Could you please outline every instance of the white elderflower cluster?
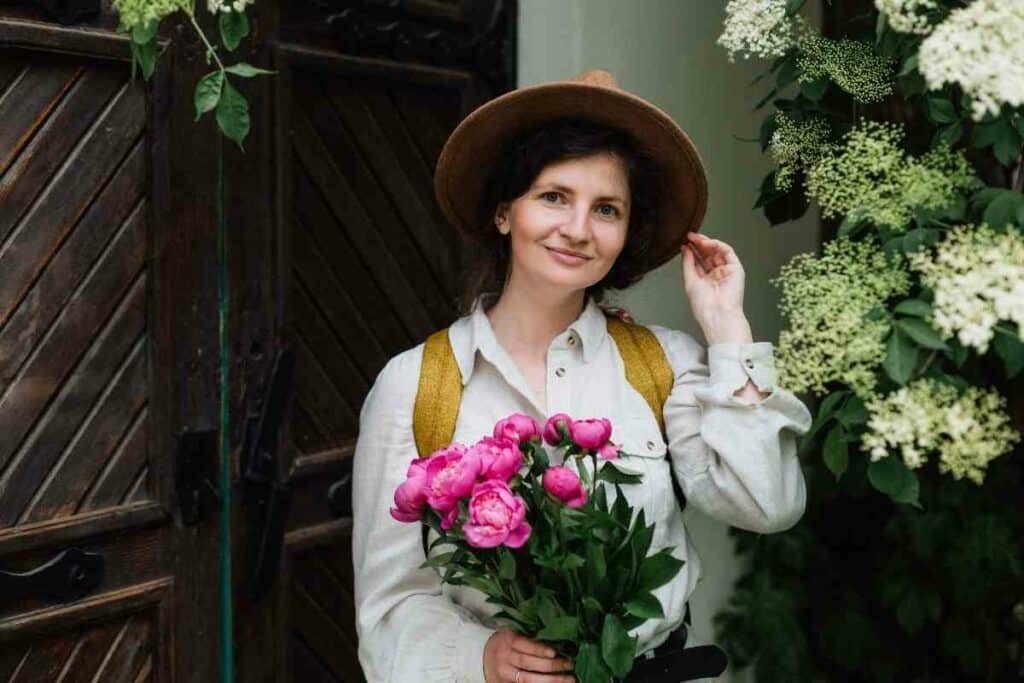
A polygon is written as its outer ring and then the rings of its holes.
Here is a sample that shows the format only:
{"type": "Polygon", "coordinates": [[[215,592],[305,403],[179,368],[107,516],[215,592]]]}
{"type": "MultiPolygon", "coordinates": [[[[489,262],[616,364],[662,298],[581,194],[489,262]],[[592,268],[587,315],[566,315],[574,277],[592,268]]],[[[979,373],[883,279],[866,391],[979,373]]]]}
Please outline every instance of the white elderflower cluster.
{"type": "Polygon", "coordinates": [[[1024,103],[1024,3],[1019,0],[975,0],[965,7],[954,10],[922,43],[919,50],[919,68],[930,90],[940,89],[945,83],[956,83],[971,97],[972,117],[978,122],[987,114],[998,115],[1003,103],[1017,108],[1024,103]]]}
{"type": "Polygon", "coordinates": [[[190,6],[190,0],[114,0],[114,5],[118,12],[121,25],[127,27],[143,26],[162,19],[166,16],[178,10],[187,10],[190,6]]]}
{"type": "Polygon", "coordinates": [[[895,31],[904,33],[927,34],[931,29],[931,24],[927,12],[937,10],[937,4],[935,0],[875,0],[874,5],[878,11],[887,15],[888,23],[895,31]]]}
{"type": "Polygon", "coordinates": [[[753,56],[769,59],[781,56],[800,41],[801,36],[810,28],[801,16],[786,17],[786,0],[730,0],[726,6],[722,33],[716,42],[727,50],[729,61],[734,63],[736,54],[741,54],[746,60],[753,56]]]}
{"type": "Polygon", "coordinates": [[[877,245],[870,241],[854,241],[841,237],[826,243],[821,257],[808,253],[798,254],[780,270],[780,276],[770,281],[781,289],[780,308],[789,319],[789,327],[781,332],[777,349],[777,366],[780,384],[797,393],[810,389],[819,394],[825,393],[827,382],[837,381],[849,386],[861,397],[869,396],[875,389],[877,369],[885,356],[884,338],[890,329],[886,316],[875,319],[867,318],[868,312],[910,289],[910,278],[899,253],[888,259],[877,245]]]}
{"type": "Polygon", "coordinates": [[[211,13],[226,12],[244,12],[246,7],[253,4],[256,0],[208,0],[208,9],[211,13]]]}
{"type": "Polygon", "coordinates": [[[859,102],[868,103],[879,101],[893,92],[894,65],[891,59],[877,53],[871,43],[846,39],[835,40],[818,35],[806,37],[800,44],[801,53],[798,59],[798,66],[801,72],[797,79],[801,82],[813,81],[825,76],[859,102]]]}
{"type": "Polygon", "coordinates": [[[974,186],[975,178],[974,171],[962,153],[943,144],[916,158],[908,156],[902,148],[904,129],[895,123],[861,119],[844,137],[842,145],[833,147],[833,152],[822,156],[809,173],[807,179],[807,194],[817,200],[825,217],[853,213],[879,226],[901,231],[910,223],[915,208],[937,209],[946,206],[974,186]]]}
{"type": "Polygon", "coordinates": [[[891,451],[896,450],[908,468],[920,468],[930,455],[938,453],[940,473],[951,473],[957,480],[966,478],[978,485],[983,484],[987,463],[1009,451],[1022,437],[1011,427],[1004,400],[997,392],[972,386],[959,395],[956,388],[929,378],[922,378],[884,397],[873,397],[867,403],[869,414],[866,432],[861,441],[862,449],[869,452],[872,462],[889,456],[891,451]]]}
{"type": "Polygon", "coordinates": [[[1002,233],[983,223],[979,226],[963,225],[951,230],[943,241],[938,244],[933,252],[916,252],[909,257],[912,269],[920,273],[922,282],[934,291],[934,326],[948,338],[955,334],[961,345],[975,348],[981,353],[986,352],[993,336],[995,324],[1001,320],[1012,321],[1017,325],[1019,335],[1024,341],[1024,235],[1011,228],[1002,233]]]}
{"type": "Polygon", "coordinates": [[[768,151],[776,165],[775,186],[778,191],[787,191],[791,188],[794,175],[801,170],[806,171],[814,166],[821,157],[829,151],[830,147],[829,137],[830,127],[826,118],[821,116],[812,116],[799,122],[792,119],[780,110],[776,115],[776,128],[769,142],[768,151]]]}

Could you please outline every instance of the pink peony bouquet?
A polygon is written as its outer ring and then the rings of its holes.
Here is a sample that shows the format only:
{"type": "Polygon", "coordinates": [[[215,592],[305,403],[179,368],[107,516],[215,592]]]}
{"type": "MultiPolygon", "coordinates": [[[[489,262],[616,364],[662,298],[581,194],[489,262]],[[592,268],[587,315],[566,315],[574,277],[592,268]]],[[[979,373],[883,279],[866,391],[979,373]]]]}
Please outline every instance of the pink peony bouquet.
{"type": "Polygon", "coordinates": [[[635,515],[620,487],[638,484],[642,479],[615,466],[622,448],[611,440],[612,424],[605,418],[575,420],[562,413],[552,416],[543,428],[531,417],[516,413],[498,421],[492,433],[470,446],[453,443],[409,464],[406,480],[396,489],[390,515],[400,522],[425,524],[439,535],[429,547],[444,546],[446,551],[425,561],[422,566],[438,568],[445,583],[475,587],[500,608],[495,617],[522,635],[551,643],[560,654],[575,658],[575,676],[583,683],[623,679],[633,667],[636,642],[628,632],[649,619],[664,618],[663,607],[652,592],[675,577],[684,563],[671,555],[672,546],[648,556],[654,530],[641,509],[635,515]],[[543,441],[564,453],[561,465],[551,465],[543,441]],[[606,486],[615,486],[615,501],[609,506],[606,486]]]}

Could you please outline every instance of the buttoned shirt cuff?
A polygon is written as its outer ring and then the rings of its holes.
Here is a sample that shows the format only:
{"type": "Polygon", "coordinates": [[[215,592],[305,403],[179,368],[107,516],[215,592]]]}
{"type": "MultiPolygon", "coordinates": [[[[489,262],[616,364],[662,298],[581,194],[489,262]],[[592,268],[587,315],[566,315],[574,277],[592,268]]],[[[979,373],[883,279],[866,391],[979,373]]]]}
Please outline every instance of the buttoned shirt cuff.
{"type": "Polygon", "coordinates": [[[484,650],[488,640],[495,630],[482,624],[470,621],[463,621],[457,639],[459,649],[458,653],[459,661],[458,665],[460,676],[458,680],[467,683],[486,683],[484,671],[484,650]]]}
{"type": "Polygon", "coordinates": [[[776,387],[776,372],[773,345],[771,342],[756,342],[746,343],[724,342],[710,345],[708,349],[709,383],[718,389],[727,391],[729,395],[745,386],[749,378],[760,391],[771,392],[776,387]]]}

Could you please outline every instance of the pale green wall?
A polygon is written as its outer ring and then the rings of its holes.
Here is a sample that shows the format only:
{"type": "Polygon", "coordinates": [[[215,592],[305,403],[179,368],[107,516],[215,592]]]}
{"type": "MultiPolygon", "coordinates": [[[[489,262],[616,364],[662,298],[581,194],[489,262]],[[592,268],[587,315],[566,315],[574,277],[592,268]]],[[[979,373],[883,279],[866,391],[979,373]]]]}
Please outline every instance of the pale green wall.
{"type": "MultiPolygon", "coordinates": [[[[520,0],[518,69],[520,85],[569,78],[585,69],[598,68],[609,70],[621,86],[663,108],[685,129],[699,150],[708,172],[710,198],[702,232],[732,245],[746,271],[745,309],[756,341],[776,341],[781,322],[777,308],[778,292],[768,281],[793,254],[816,249],[818,227],[811,210],[801,221],[771,228],[760,212],[751,209],[762,179],[772,166],[757,143],[739,141],[733,137],[754,139],[767,108],[752,113],[753,106],[766,91],[764,81],[752,87],[747,85],[767,66],[764,62],[728,61],[725,50],[715,44],[724,14],[725,0],[520,0]]],[[[725,526],[690,510],[687,523],[701,554],[704,576],[692,600],[695,644],[712,641],[711,617],[727,599],[739,570],[725,526]]],[[[639,320],[685,330],[703,340],[683,290],[679,260],[673,260],[647,277],[619,299],[639,320]]],[[[726,675],[720,681],[736,681],[746,678],[726,675]]]]}

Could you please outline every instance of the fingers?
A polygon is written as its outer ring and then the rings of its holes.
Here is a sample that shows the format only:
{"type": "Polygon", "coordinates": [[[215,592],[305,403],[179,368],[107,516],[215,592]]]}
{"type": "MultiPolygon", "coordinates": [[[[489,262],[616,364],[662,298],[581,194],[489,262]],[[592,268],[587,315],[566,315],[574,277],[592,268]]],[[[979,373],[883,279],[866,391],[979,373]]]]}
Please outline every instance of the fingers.
{"type": "MultiPolygon", "coordinates": [[[[565,675],[538,673],[525,670],[520,670],[518,681],[520,683],[577,683],[574,675],[565,675]]],[[[511,666],[501,672],[502,677],[502,681],[508,681],[508,683],[514,683],[516,680],[516,668],[511,666]]]]}
{"type": "Polygon", "coordinates": [[[514,635],[511,644],[512,649],[519,653],[535,657],[550,658],[554,658],[557,654],[554,648],[541,642],[530,639],[524,636],[514,635]]]}
{"type": "Polygon", "coordinates": [[[572,671],[574,667],[574,663],[567,659],[563,658],[551,658],[537,657],[516,652],[514,652],[510,659],[511,663],[514,667],[525,671],[529,671],[541,673],[556,673],[572,671]]]}
{"type": "Polygon", "coordinates": [[[720,265],[724,265],[730,263],[738,263],[739,260],[731,246],[721,240],[713,239],[696,232],[690,232],[687,237],[694,246],[698,249],[708,265],[710,269],[720,265]]]}

